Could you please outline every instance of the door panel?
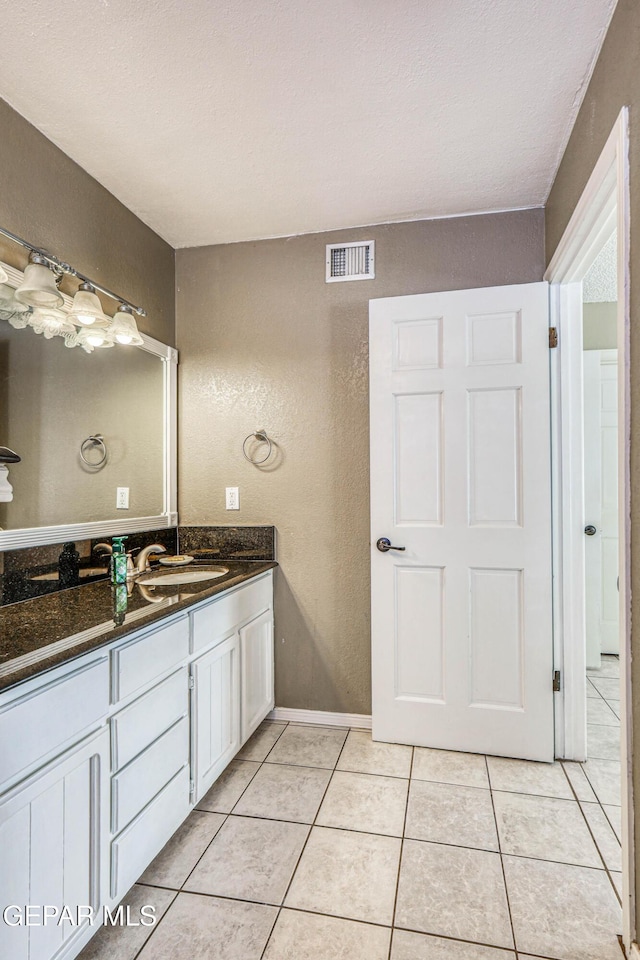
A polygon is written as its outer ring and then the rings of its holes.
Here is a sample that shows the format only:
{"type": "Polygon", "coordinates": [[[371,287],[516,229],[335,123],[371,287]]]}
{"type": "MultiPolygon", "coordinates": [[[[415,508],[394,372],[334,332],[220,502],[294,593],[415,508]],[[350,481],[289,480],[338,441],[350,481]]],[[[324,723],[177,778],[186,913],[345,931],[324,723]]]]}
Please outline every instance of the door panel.
{"type": "Polygon", "coordinates": [[[542,760],[553,760],[548,312],[546,283],[374,300],[370,305],[370,339],[373,734],[374,739],[542,760]],[[384,536],[405,551],[378,552],[375,541],[384,536]]]}

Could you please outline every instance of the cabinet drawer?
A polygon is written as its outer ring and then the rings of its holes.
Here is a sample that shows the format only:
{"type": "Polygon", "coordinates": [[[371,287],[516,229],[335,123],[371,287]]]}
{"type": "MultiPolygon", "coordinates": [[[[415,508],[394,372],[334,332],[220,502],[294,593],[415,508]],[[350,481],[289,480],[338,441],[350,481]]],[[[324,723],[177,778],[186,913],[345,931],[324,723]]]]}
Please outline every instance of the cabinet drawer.
{"type": "Polygon", "coordinates": [[[113,698],[114,702],[124,699],[165,673],[186,658],[189,652],[189,621],[186,617],[180,620],[121,646],[112,652],[112,668],[113,698]]]}
{"type": "Polygon", "coordinates": [[[194,652],[223,640],[235,629],[243,623],[254,618],[272,605],[273,586],[271,573],[244,586],[227,596],[223,596],[202,609],[193,613],[192,648],[194,652]]]}
{"type": "Polygon", "coordinates": [[[22,770],[50,754],[57,748],[64,748],[87,734],[91,726],[107,715],[109,708],[109,661],[104,657],[43,685],[16,699],[0,709],[0,784],[10,780],[22,770]]]}
{"type": "Polygon", "coordinates": [[[137,815],[189,760],[189,723],[186,717],[172,727],[119,773],[112,778],[112,802],[111,807],[112,833],[117,833],[129,824],[137,815]]]}
{"type": "Polygon", "coordinates": [[[111,719],[112,751],[112,767],[114,771],[121,768],[150,745],[162,734],[188,713],[188,680],[186,668],[182,668],[139,698],[111,719]]]}
{"type": "Polygon", "coordinates": [[[111,845],[111,897],[119,900],[139,877],[189,813],[189,769],[185,766],[160,793],[111,845]]]}

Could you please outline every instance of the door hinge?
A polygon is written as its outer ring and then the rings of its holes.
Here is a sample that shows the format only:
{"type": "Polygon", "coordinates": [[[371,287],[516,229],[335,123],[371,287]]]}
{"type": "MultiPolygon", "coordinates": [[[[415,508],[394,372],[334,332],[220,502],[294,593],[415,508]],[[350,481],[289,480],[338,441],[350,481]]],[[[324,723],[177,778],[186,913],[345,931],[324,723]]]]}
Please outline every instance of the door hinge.
{"type": "Polygon", "coordinates": [[[188,686],[191,690],[195,688],[195,678],[191,675],[190,674],[188,681],[188,686]]]}
{"type": "Polygon", "coordinates": [[[561,688],[561,672],[557,670],[553,673],[553,692],[560,692],[561,688]]]}
{"type": "Polygon", "coordinates": [[[556,348],[558,345],[558,332],[556,327],[549,327],[549,348],[556,348]]]}

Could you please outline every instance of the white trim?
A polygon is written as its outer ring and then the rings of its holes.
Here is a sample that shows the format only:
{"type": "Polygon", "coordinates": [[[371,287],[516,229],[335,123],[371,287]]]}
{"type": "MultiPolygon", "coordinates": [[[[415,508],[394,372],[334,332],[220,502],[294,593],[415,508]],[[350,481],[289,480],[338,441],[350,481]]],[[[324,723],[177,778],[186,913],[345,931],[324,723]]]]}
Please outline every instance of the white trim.
{"type": "Polygon", "coordinates": [[[329,726],[352,727],[369,730],[373,727],[371,715],[366,715],[313,710],[275,707],[268,716],[268,720],[292,722],[329,726]]]}
{"type": "MultiPolygon", "coordinates": [[[[178,350],[142,333],[143,344],[136,348],[158,357],[163,365],[163,423],[164,445],[163,470],[163,512],[155,516],[28,528],[0,531],[0,551],[19,549],[73,540],[86,539],[175,527],[178,521],[177,506],[177,378],[178,350]]],[[[23,278],[23,272],[0,261],[8,277],[7,283],[13,287],[19,286],[23,278]]],[[[64,293],[63,309],[70,310],[73,299],[64,293]]]]}
{"type": "Polygon", "coordinates": [[[582,305],[575,294],[591,262],[615,228],[618,234],[618,296],[617,319],[619,370],[618,386],[619,428],[619,515],[621,717],[623,890],[623,941],[628,952],[640,953],[635,945],[635,876],[632,760],[631,663],[630,491],[630,301],[629,278],[630,220],[628,142],[628,107],[621,112],[544,276],[551,284],[552,321],[558,327],[559,341],[558,359],[553,360],[552,412],[554,435],[553,489],[554,493],[554,572],[557,591],[554,626],[559,656],[564,663],[564,682],[557,715],[559,756],[581,759],[579,742],[584,721],[583,699],[578,691],[584,685],[584,583],[583,534],[584,514],[577,513],[582,504],[582,429],[577,426],[582,408],[581,378],[577,370],[580,357],[582,305]]]}

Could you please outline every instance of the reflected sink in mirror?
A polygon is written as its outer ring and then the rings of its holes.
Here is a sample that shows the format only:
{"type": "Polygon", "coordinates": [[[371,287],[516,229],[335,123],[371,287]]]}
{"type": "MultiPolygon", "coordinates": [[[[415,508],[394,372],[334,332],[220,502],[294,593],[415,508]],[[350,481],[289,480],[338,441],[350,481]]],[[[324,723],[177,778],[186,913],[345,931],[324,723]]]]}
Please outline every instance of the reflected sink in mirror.
{"type": "Polygon", "coordinates": [[[158,587],[182,585],[202,582],[224,576],[229,572],[229,568],[221,566],[212,566],[205,569],[193,569],[171,572],[160,570],[151,572],[138,577],[135,581],[140,585],[158,587]]]}
{"type": "MultiPolygon", "coordinates": [[[[108,568],[104,567],[91,567],[87,568],[80,568],[79,573],[79,578],[82,579],[94,577],[103,576],[108,573],[108,568]]],[[[45,573],[28,578],[33,582],[52,581],[59,581],[59,574],[57,570],[45,573]]]]}

